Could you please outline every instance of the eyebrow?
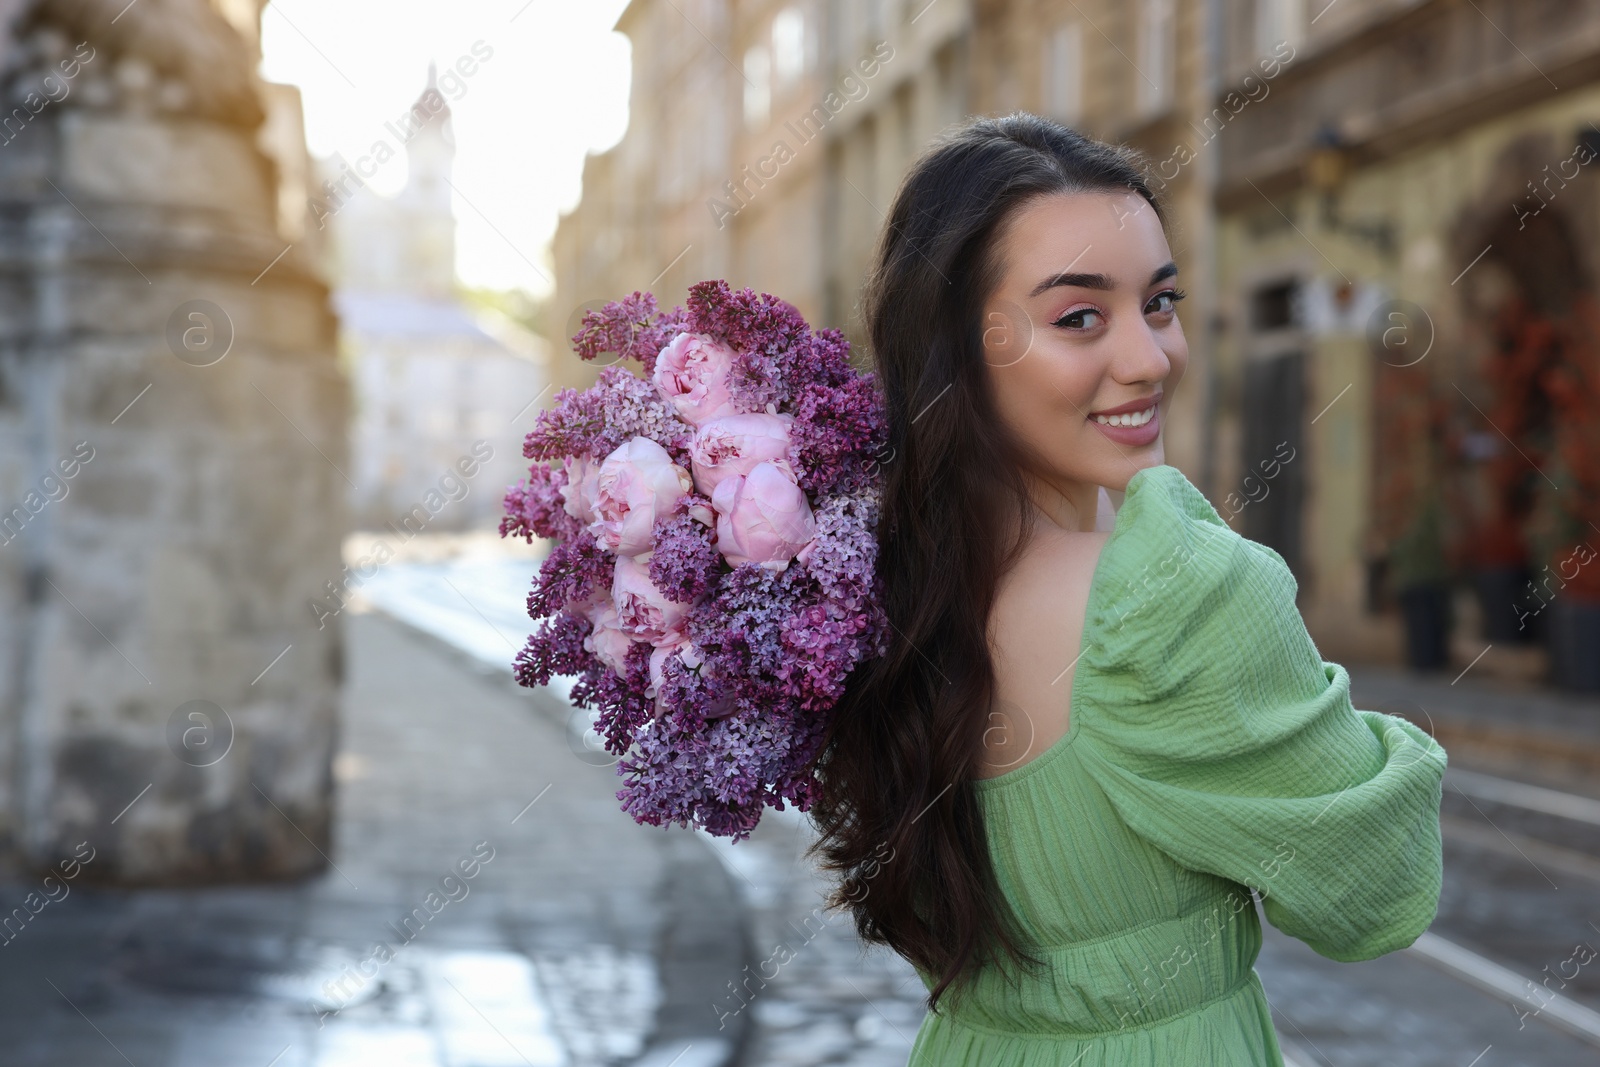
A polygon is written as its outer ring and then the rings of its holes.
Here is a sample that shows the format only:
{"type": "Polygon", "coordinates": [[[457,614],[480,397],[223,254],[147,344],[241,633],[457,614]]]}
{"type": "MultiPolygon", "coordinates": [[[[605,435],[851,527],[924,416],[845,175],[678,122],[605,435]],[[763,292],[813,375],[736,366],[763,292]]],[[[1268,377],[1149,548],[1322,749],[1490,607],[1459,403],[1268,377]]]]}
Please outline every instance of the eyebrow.
{"type": "MultiPolygon", "coordinates": [[[[1054,287],[1068,286],[1110,291],[1115,285],[1108,276],[1102,273],[1062,272],[1048,278],[1036,285],[1029,296],[1036,296],[1054,287]]],[[[1177,275],[1178,268],[1175,262],[1170,261],[1154,271],[1147,285],[1153,285],[1163,280],[1177,275]]]]}

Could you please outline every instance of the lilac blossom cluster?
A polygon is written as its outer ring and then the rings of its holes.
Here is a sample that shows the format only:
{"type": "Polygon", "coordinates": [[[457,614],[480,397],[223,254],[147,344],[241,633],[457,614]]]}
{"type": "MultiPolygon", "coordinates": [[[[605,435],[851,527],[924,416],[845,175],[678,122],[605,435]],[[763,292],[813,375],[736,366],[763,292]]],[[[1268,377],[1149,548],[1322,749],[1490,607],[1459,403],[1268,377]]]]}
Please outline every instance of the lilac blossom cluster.
{"type": "Polygon", "coordinates": [[[587,314],[572,341],[580,358],[616,357],[588,390],[563,389],[524,441],[530,476],[507,491],[501,534],[554,542],[528,597],[529,615],[539,623],[514,664],[521,685],[545,685],[555,675],[576,675],[572,700],[597,711],[596,729],[619,760],[621,806],[641,824],[696,826],[737,841],[749,835],[766,806],[809,808],[815,791],[814,764],[851,671],[886,650],[887,632],[876,565],[880,482],[872,459],[885,445],[884,407],[874,380],[848,364],[849,345],[836,330],[812,331],[792,304],[709,280],[691,288],[686,306],[662,313],[651,293],[637,293],[587,314]]]}

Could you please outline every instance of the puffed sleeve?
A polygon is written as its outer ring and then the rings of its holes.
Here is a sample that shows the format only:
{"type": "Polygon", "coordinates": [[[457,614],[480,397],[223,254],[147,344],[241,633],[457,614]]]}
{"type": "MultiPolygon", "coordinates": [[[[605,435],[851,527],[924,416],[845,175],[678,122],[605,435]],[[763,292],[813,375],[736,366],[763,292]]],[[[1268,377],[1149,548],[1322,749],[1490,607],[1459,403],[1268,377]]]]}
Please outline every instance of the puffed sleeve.
{"type": "Polygon", "coordinates": [[[1296,582],[1276,551],[1236,535],[1175,467],[1143,469],[1135,476],[1095,573],[1073,701],[1085,766],[1130,828],[1183,865],[1258,889],[1268,921],[1328,958],[1344,961],[1367,959],[1410,945],[1436,915],[1442,875],[1439,805],[1446,753],[1429,735],[1403,719],[1352,707],[1347,670],[1321,658],[1296,607],[1296,582]]]}

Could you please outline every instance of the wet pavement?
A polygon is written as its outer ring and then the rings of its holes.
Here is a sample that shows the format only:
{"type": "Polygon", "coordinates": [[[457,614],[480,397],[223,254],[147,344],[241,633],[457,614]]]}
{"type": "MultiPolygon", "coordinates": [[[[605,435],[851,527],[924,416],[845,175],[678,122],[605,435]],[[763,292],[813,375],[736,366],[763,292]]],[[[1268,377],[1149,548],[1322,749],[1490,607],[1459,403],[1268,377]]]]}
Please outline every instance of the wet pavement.
{"type": "Polygon", "coordinates": [[[724,990],[716,1005],[719,1019],[748,1013],[756,1026],[744,1063],[753,1067],[898,1067],[905,1064],[924,1013],[924,988],[910,964],[886,948],[862,945],[847,914],[823,907],[827,883],[803,854],[815,835],[807,818],[791,810],[781,813],[769,811],[749,840],[736,844],[711,838],[734,878],[749,913],[753,961],[735,989],[724,990]]]}
{"type": "MultiPolygon", "coordinates": [[[[904,1063],[923,1014],[921,985],[910,966],[888,950],[860,945],[846,916],[823,909],[824,881],[802,854],[812,832],[804,815],[770,812],[747,843],[637,826],[616,807],[613,763],[557,688],[528,693],[511,683],[508,664],[527,627],[521,604],[532,562],[481,557],[390,566],[362,590],[361,605],[346,615],[349,675],[333,865],[321,876],[299,884],[176,890],[100,890],[81,877],[0,946],[0,1063],[47,1067],[249,1065],[253,1067],[440,1067],[632,1065],[651,1067],[888,1067],[904,1063]]],[[[1497,767],[1473,767],[1453,757],[1444,797],[1446,886],[1429,942],[1364,964],[1337,964],[1267,927],[1259,969],[1291,1064],[1298,1067],[1575,1065],[1600,1062],[1600,957],[1600,870],[1600,800],[1581,775],[1537,781],[1497,767]]],[[[1520,710],[1547,731],[1596,732],[1584,702],[1554,697],[1529,714],[1514,691],[1449,689],[1447,682],[1353,673],[1357,692],[1502,724],[1520,710]]],[[[0,886],[0,903],[14,904],[32,885],[0,886]]]]}
{"type": "MultiPolygon", "coordinates": [[[[1492,776],[1473,781],[1458,773],[1470,766],[1454,756],[1443,805],[1446,819],[1446,884],[1434,933],[1466,951],[1467,964],[1453,971],[1413,950],[1358,964],[1337,964],[1267,927],[1259,965],[1290,1065],[1340,1067],[1386,1063],[1439,1067],[1600,1063],[1600,1031],[1577,1037],[1538,1011],[1540,988],[1561,989],[1576,1005],[1590,1004],[1599,961],[1573,972],[1572,950],[1581,943],[1600,945],[1600,825],[1583,820],[1585,799],[1568,791],[1586,779],[1566,774],[1541,783],[1554,789],[1532,802],[1565,814],[1533,810],[1514,782],[1492,776]],[[1482,967],[1499,967],[1523,983],[1508,994],[1487,992],[1482,967]],[[1547,965],[1571,979],[1550,981],[1547,965]]],[[[885,950],[859,944],[847,917],[822,910],[823,881],[802,855],[811,833],[803,815],[770,812],[750,841],[736,845],[708,838],[730,873],[748,914],[750,949],[741,989],[726,988],[711,1009],[726,1021],[747,1017],[753,1024],[743,1067],[903,1064],[923,1014],[921,985],[907,963],[885,950]]],[[[1571,737],[1575,751],[1600,734],[1600,702],[1500,685],[1451,686],[1451,680],[1356,668],[1352,673],[1358,705],[1418,711],[1442,720],[1537,726],[1546,736],[1571,737]]],[[[488,600],[500,585],[488,563],[461,563],[395,576],[408,590],[379,593],[376,598],[445,636],[475,619],[484,663],[496,662],[506,643],[489,639],[484,624],[515,630],[517,606],[505,603],[499,616],[488,600]],[[423,617],[415,613],[423,601],[433,605],[423,617]]],[[[572,737],[582,736],[582,715],[572,718],[572,737]]]]}
{"type": "MultiPolygon", "coordinates": [[[[723,1034],[745,1023],[752,1031],[739,1062],[745,1067],[873,1067],[905,1064],[923,1013],[923,988],[909,964],[886,948],[862,946],[847,915],[824,909],[825,882],[803,853],[813,834],[808,819],[793,811],[768,811],[750,840],[736,844],[701,833],[694,836],[712,849],[728,871],[743,908],[748,941],[744,966],[703,1005],[690,1005],[723,1034]]],[[[363,591],[369,603],[453,644],[491,669],[509,669],[507,634],[518,640],[527,627],[521,597],[506,592],[518,588],[522,564],[485,556],[395,568],[363,591]]],[[[577,711],[568,717],[569,740],[579,759],[608,767],[614,762],[585,731],[588,716],[577,711]]]]}
{"type": "Polygon", "coordinates": [[[1308,946],[1267,927],[1258,967],[1284,1049],[1305,1067],[1543,1067],[1576,1067],[1600,1063],[1600,1049],[1533,1020],[1519,1029],[1519,1020],[1508,1005],[1430,967],[1413,953],[1401,952],[1363,963],[1338,963],[1316,955],[1308,946]]]}
{"type": "MultiPolygon", "coordinates": [[[[629,1062],[644,1052],[662,1013],[687,1014],[673,991],[712,988],[704,973],[679,982],[664,974],[662,944],[693,904],[716,907],[716,922],[738,927],[730,881],[696,838],[638,827],[615,806],[612,770],[575,759],[560,719],[498,672],[478,671],[425,637],[376,614],[346,618],[349,673],[333,866],[310,881],[276,886],[126,891],[92,888],[81,878],[0,948],[0,1025],[7,1037],[0,1061],[18,1067],[217,1067],[220,1063],[280,1067],[571,1065],[629,1062]]],[[[675,971],[725,973],[737,967],[739,948],[702,936],[670,954],[675,971]]],[[[724,1060],[728,1048],[703,1040],[678,1067],[724,1060]]],[[[27,892],[26,883],[0,889],[8,905],[27,892]]]]}

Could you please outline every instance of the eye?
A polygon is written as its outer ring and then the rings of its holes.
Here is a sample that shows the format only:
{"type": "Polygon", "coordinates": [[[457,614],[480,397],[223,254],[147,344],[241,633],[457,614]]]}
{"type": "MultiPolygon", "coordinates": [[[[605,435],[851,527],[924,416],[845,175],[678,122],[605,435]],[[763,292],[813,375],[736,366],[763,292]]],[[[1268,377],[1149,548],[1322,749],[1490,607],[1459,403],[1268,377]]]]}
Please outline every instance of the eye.
{"type": "Polygon", "coordinates": [[[1186,291],[1170,289],[1157,293],[1146,307],[1145,314],[1174,312],[1176,303],[1186,297],[1186,291]]]}
{"type": "Polygon", "coordinates": [[[1068,311],[1052,323],[1053,326],[1074,330],[1084,330],[1092,328],[1095,323],[1085,322],[1083,317],[1092,316],[1103,319],[1101,312],[1093,307],[1083,307],[1068,311]]]}

